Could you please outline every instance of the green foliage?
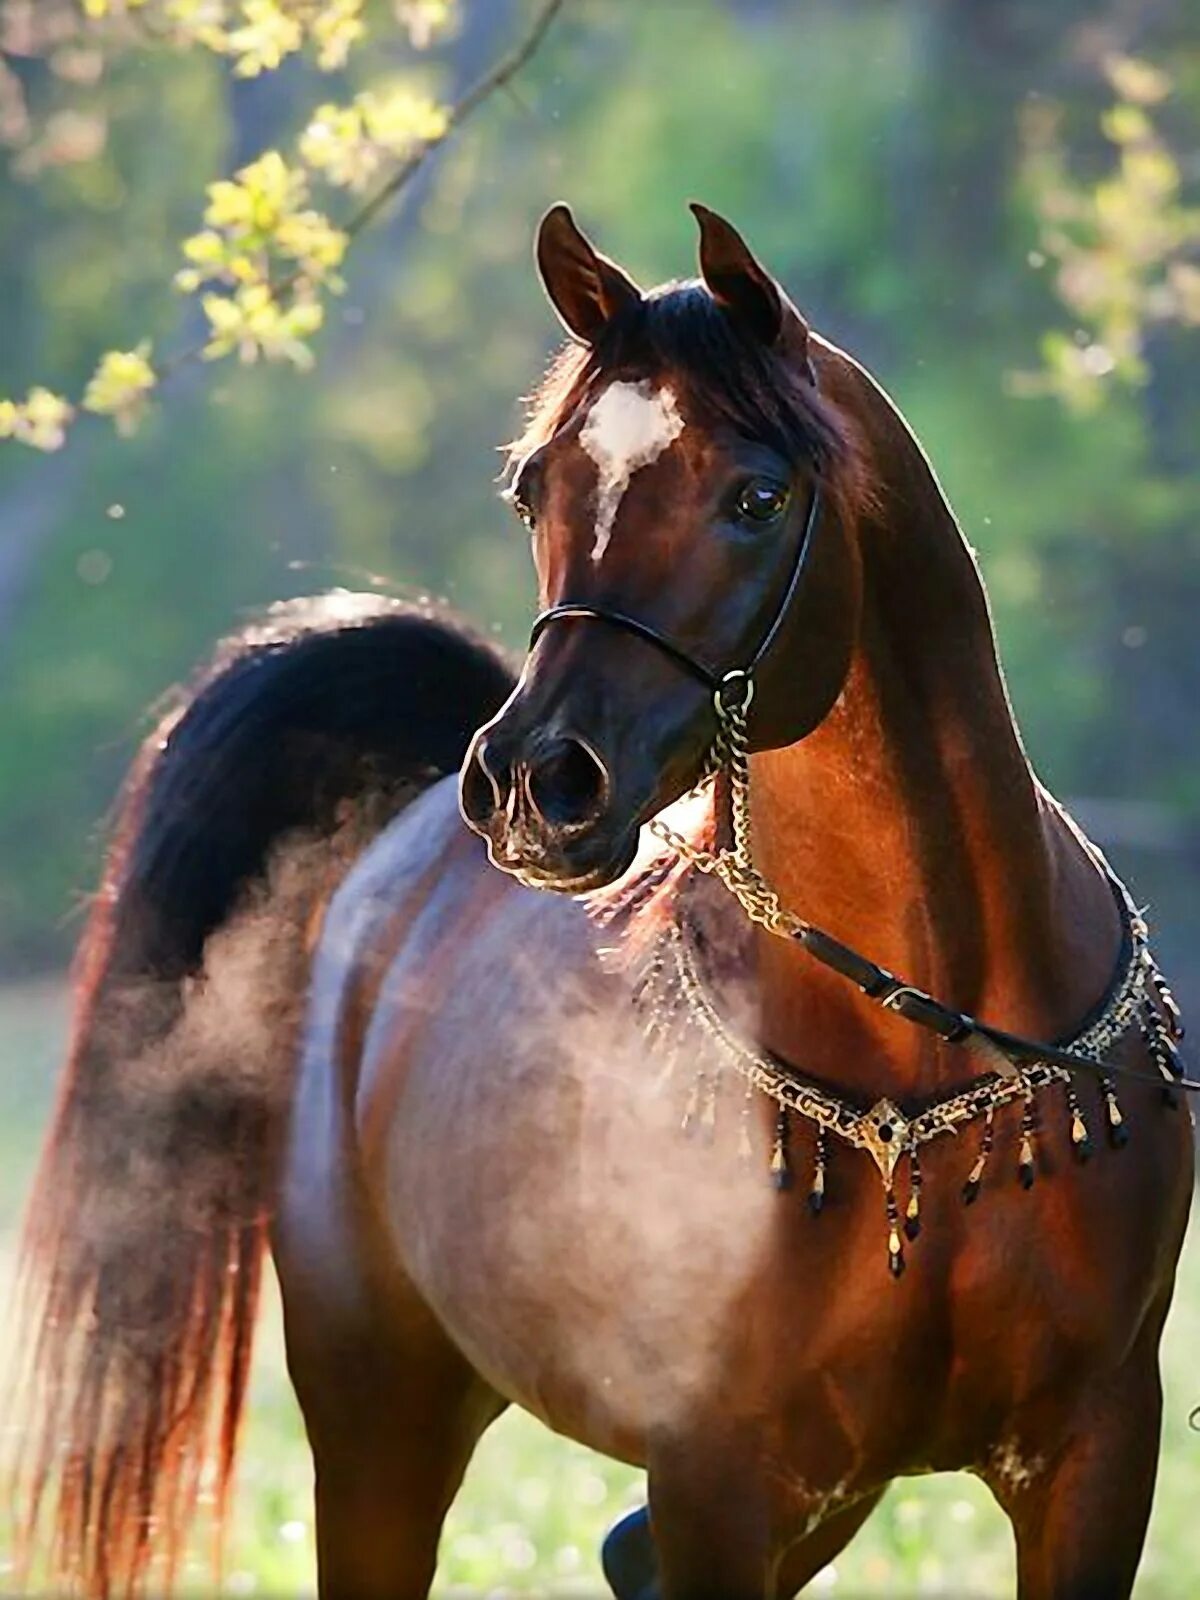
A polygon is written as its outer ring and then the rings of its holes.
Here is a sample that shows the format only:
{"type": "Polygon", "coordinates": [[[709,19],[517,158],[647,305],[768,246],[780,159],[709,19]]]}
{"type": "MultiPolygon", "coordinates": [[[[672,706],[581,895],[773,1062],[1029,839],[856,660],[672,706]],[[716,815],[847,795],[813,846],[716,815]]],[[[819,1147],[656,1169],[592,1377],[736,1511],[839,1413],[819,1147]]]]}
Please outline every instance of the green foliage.
{"type": "MultiPolygon", "coordinates": [[[[695,246],[686,200],[699,197],[735,216],[819,329],[858,353],[891,389],[919,432],[985,565],[1013,698],[1035,763],[1058,791],[1156,799],[1183,818],[1200,808],[1200,763],[1186,730],[1200,687],[1193,637],[1200,555],[1192,333],[1161,318],[1140,325],[1144,385],[1102,384],[1103,405],[1087,414],[1014,392],[1065,311],[1031,152],[1028,63],[980,46],[969,7],[937,14],[888,0],[797,8],[782,0],[690,0],[684,27],[679,8],[574,0],[512,95],[499,95],[425,166],[402,211],[340,245],[363,198],[443,133],[445,108],[534,14],[533,0],[465,0],[456,33],[421,34],[446,8],[372,3],[342,69],[322,72],[311,35],[276,71],[235,80],[228,51],[164,40],[166,3],[87,24],[76,6],[45,0],[30,25],[62,37],[25,40],[42,70],[21,80],[25,121],[0,184],[0,235],[23,243],[0,256],[0,431],[14,431],[31,390],[96,402],[117,421],[144,419],[131,440],[76,418],[67,448],[51,460],[0,442],[6,537],[31,555],[0,582],[0,656],[7,686],[0,747],[0,963],[61,961],[76,930],[69,910],[93,877],[96,834],[150,702],[253,606],[335,582],[431,590],[519,642],[533,605],[526,544],[494,500],[496,453],[557,334],[528,263],[535,218],[559,196],[647,283],[688,269],[695,246]],[[258,366],[172,364],[216,341],[258,366]],[[318,372],[300,381],[291,367],[308,359],[314,317],[324,316],[318,372]],[[91,133],[52,132],[69,113],[91,133]]],[[[1097,130],[1115,89],[1079,52],[1060,15],[1036,22],[1039,69],[1056,84],[1055,139],[1080,193],[1109,180],[1119,148],[1097,130]]],[[[1200,94],[1200,72],[1172,34],[1148,28],[1139,44],[1148,59],[1172,61],[1172,93],[1151,104],[1134,76],[1114,92],[1143,110],[1184,170],[1200,94]]],[[[1172,876],[1138,862],[1141,885],[1191,917],[1172,876]]],[[[1066,336],[1077,349],[1106,339],[1073,307],[1066,336]]],[[[25,428],[54,428],[54,404],[39,396],[25,428]]]]}
{"type": "Polygon", "coordinates": [[[1200,268],[1194,259],[1200,247],[1200,207],[1187,203],[1182,166],[1153,113],[1171,95],[1171,78],[1145,61],[1118,55],[1105,60],[1106,73],[1118,97],[1099,122],[1113,153],[1113,168],[1091,184],[1071,177],[1057,109],[1044,107],[1026,118],[1026,174],[1040,218],[1040,246],[1057,265],[1056,286],[1064,303],[1090,333],[1085,339],[1052,329],[1043,339],[1044,371],[1020,379],[1023,393],[1055,393],[1076,409],[1092,412],[1100,406],[1111,375],[1141,385],[1150,377],[1145,348],[1149,326],[1165,322],[1200,327],[1200,268]]]}
{"type": "MultiPolygon", "coordinates": [[[[314,176],[336,187],[360,189],[441,142],[449,129],[448,112],[405,81],[361,92],[350,106],[321,105],[300,140],[298,164],[289,166],[278,150],[269,149],[230,178],[209,183],[205,228],[182,241],[187,265],[173,275],[175,287],[187,294],[200,291],[211,334],[199,353],[209,360],[236,353],[244,364],[265,357],[307,371],[314,359],[309,341],[326,320],[322,292],[341,292],[340,268],[350,235],[308,202],[314,176]]],[[[364,0],[82,0],[86,23],[107,26],[117,39],[133,24],[135,40],[205,50],[229,59],[236,78],[255,78],[274,71],[307,47],[324,73],[340,69],[369,31],[364,0]]],[[[22,402],[0,398],[0,440],[10,439],[48,453],[62,447],[79,408],[113,418],[121,435],[135,433],[159,378],[147,360],[149,341],[144,339],[133,352],[110,350],[102,355],[79,407],[39,383],[22,402]]],[[[391,25],[404,28],[413,47],[426,48],[451,21],[453,0],[398,0],[391,25]]],[[[96,138],[105,123],[93,118],[81,146],[78,121],[72,162],[97,155],[96,138]]],[[[172,364],[177,366],[197,353],[185,349],[172,364]]],[[[47,37],[58,46],[63,35],[55,27],[47,37]]],[[[78,30],[61,14],[70,38],[78,30]]]]}

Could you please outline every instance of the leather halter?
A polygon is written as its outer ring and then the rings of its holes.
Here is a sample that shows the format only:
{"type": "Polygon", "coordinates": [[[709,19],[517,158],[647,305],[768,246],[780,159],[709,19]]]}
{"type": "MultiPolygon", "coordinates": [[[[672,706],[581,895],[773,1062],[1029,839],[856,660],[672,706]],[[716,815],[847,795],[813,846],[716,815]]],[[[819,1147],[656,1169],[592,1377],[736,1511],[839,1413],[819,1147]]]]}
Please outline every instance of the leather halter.
{"type": "MultiPolygon", "coordinates": [[[[777,638],[797,592],[807,564],[821,512],[822,498],[819,484],[814,480],[806,517],[784,592],[769,624],[747,664],[725,669],[715,668],[653,624],[611,605],[580,601],[566,601],[550,607],[540,613],[532,625],[529,647],[531,651],[547,628],[558,620],[597,620],[631,633],[654,645],[679,666],[703,683],[724,703],[738,699],[736,691],[741,688],[740,704],[744,710],[752,699],[754,675],[764,661],[777,638]]],[[[815,389],[815,376],[809,369],[815,389]]]]}

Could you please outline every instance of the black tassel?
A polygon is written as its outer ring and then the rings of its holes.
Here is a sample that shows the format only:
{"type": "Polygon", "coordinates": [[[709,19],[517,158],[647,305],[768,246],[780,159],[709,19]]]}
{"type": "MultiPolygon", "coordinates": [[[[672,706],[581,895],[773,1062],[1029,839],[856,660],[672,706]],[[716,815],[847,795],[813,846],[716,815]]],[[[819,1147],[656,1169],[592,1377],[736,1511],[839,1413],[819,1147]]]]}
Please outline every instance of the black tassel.
{"type": "Polygon", "coordinates": [[[1184,1038],[1185,1030],[1181,1011],[1170,988],[1156,966],[1151,965],[1150,976],[1155,991],[1166,1013],[1167,1025],[1171,1037],[1175,1042],[1184,1038]]]}
{"type": "Polygon", "coordinates": [[[914,1143],[910,1148],[909,1156],[910,1164],[910,1190],[904,1224],[905,1237],[911,1242],[918,1238],[921,1230],[920,1213],[920,1200],[922,1184],[922,1176],[917,1148],[914,1143]]]}
{"type": "Polygon", "coordinates": [[[1180,1103],[1180,1096],[1175,1087],[1175,1082],[1183,1077],[1182,1061],[1176,1048],[1171,1026],[1165,1021],[1153,1002],[1145,1000],[1142,1010],[1142,1031],[1149,1050],[1164,1081],[1163,1104],[1172,1109],[1177,1109],[1180,1103]]]}
{"type": "Polygon", "coordinates": [[[788,1110],[781,1106],[777,1114],[775,1135],[769,1169],[774,1187],[781,1192],[790,1189],[793,1181],[788,1152],[789,1132],[788,1110]]]}
{"type": "Polygon", "coordinates": [[[1032,1093],[1027,1091],[1022,1121],[1018,1171],[1021,1187],[1027,1191],[1033,1187],[1036,1175],[1036,1167],[1034,1149],[1034,1137],[1037,1129],[1036,1114],[1032,1093]]]}

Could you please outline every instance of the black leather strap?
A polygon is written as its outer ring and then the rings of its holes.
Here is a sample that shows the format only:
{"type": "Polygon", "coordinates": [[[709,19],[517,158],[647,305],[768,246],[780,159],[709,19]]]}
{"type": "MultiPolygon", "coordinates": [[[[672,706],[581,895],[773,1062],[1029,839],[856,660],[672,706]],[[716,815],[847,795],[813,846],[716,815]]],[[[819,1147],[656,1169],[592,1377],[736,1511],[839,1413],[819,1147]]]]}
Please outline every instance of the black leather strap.
{"type": "MultiPolygon", "coordinates": [[[[1070,1069],[1086,1069],[1162,1085],[1163,1079],[1117,1063],[1096,1061],[1070,1048],[1069,1040],[1054,1043],[1032,1040],[995,1027],[939,1001],[921,989],[910,984],[815,926],[803,925],[792,936],[814,959],[855,983],[866,996],[910,1022],[954,1044],[979,1036],[987,1040],[1016,1066],[1042,1062],[1070,1069]]],[[[1108,1007],[1133,958],[1133,920],[1138,915],[1123,884],[1101,858],[1101,863],[1117,904],[1122,930],[1121,948],[1110,988],[1075,1031],[1081,1035],[1108,1007]]],[[[1175,1088],[1200,1092],[1200,1083],[1188,1079],[1181,1071],[1173,1075],[1175,1088]]]]}
{"type": "MultiPolygon", "coordinates": [[[[627,631],[653,644],[715,693],[731,672],[739,676],[751,677],[764,661],[784,625],[807,565],[822,507],[821,487],[814,481],[804,525],[785,589],[768,626],[748,662],[724,669],[715,668],[648,621],[631,615],[617,607],[584,601],[565,601],[548,608],[539,614],[531,628],[530,650],[553,622],[569,620],[597,620],[627,631]]],[[[809,369],[815,389],[815,374],[809,369]]]]}
{"type": "Polygon", "coordinates": [[[533,623],[529,645],[531,651],[547,627],[555,621],[577,619],[603,621],[632,633],[654,644],[685,670],[699,679],[715,692],[721,681],[722,675],[679,646],[668,636],[646,622],[613,608],[580,603],[562,603],[543,611],[533,623]]]}

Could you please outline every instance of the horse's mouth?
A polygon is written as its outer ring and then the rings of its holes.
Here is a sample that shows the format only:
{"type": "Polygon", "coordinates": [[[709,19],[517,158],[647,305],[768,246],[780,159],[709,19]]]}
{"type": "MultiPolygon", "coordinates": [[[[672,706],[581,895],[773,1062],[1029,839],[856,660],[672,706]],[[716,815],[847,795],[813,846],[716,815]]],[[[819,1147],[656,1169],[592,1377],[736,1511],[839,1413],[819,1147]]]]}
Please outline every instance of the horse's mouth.
{"type": "MultiPolygon", "coordinates": [[[[590,862],[573,859],[563,852],[542,847],[529,853],[514,849],[510,841],[497,842],[487,837],[488,856],[492,865],[516,879],[527,887],[567,895],[579,895],[605,887],[625,874],[632,864],[637,853],[637,832],[619,842],[615,849],[610,843],[604,847],[603,858],[590,862]]],[[[586,842],[586,856],[595,855],[601,842],[593,834],[586,842]]]]}

